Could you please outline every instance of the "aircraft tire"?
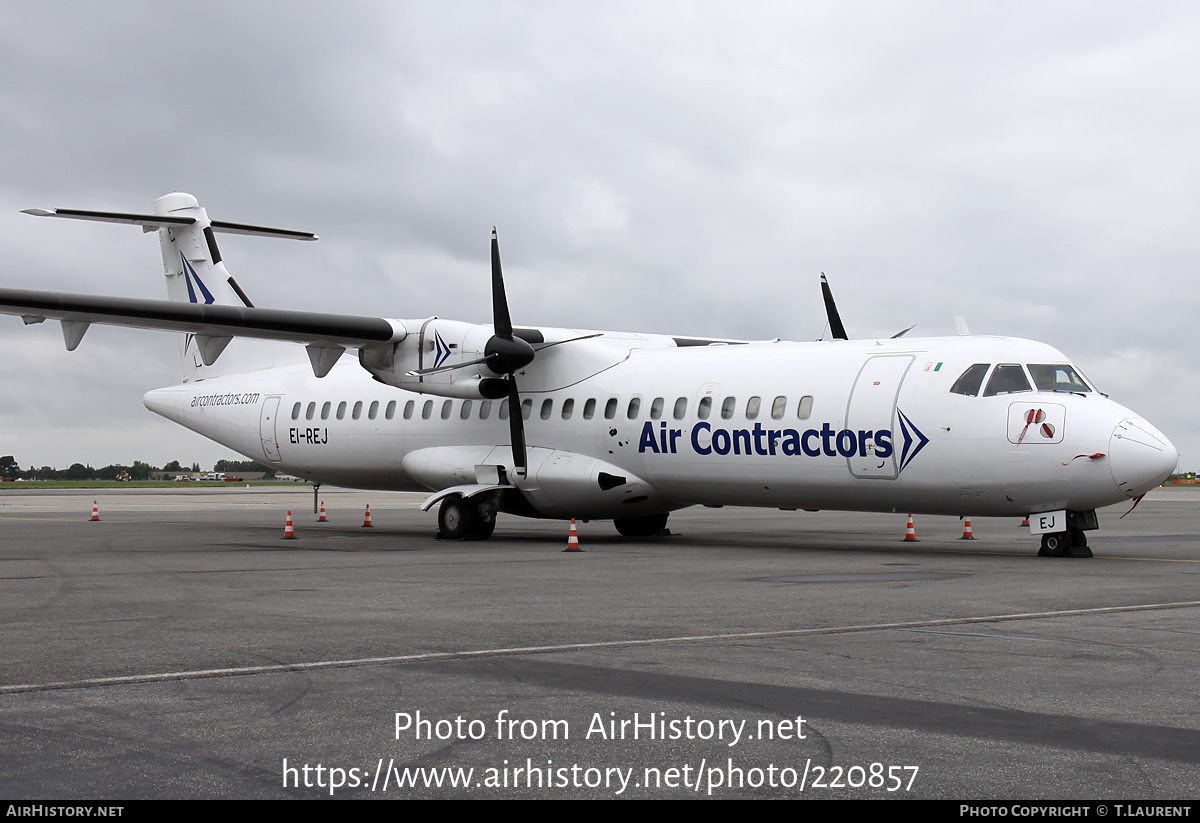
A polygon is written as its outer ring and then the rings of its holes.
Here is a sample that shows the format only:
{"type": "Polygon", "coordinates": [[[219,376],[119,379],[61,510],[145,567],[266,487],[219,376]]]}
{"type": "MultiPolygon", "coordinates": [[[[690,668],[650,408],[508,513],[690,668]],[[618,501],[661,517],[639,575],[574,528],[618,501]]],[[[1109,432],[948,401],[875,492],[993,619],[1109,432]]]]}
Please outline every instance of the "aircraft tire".
{"type": "MultiPolygon", "coordinates": [[[[459,540],[468,539],[479,529],[479,522],[476,512],[475,507],[469,504],[459,495],[453,495],[443,500],[439,509],[438,518],[439,538],[446,540],[459,540]]],[[[492,525],[494,529],[494,520],[492,525]]]]}
{"type": "Polygon", "coordinates": [[[1089,558],[1094,556],[1088,546],[1086,534],[1082,529],[1069,529],[1068,533],[1070,537],[1070,545],[1067,551],[1067,556],[1074,558],[1089,558]]]}
{"type": "Polygon", "coordinates": [[[614,526],[621,535],[627,537],[644,537],[655,536],[666,527],[669,514],[663,514],[614,519],[614,526]]]}
{"type": "Polygon", "coordinates": [[[1044,534],[1041,541],[1041,548],[1038,556],[1053,557],[1061,557],[1066,556],[1071,546],[1071,535],[1067,532],[1057,532],[1044,534]]]}

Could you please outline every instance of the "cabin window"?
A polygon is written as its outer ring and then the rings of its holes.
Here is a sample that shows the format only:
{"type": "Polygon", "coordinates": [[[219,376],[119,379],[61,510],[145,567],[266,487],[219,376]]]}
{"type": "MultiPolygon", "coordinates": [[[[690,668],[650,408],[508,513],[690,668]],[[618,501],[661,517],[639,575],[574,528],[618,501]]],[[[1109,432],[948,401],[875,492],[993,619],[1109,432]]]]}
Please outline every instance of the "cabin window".
{"type": "Polygon", "coordinates": [[[651,418],[656,420],[661,419],[665,403],[663,398],[659,397],[654,399],[651,406],[650,415],[651,418]]]}
{"type": "Polygon", "coordinates": [[[736,406],[736,398],[731,396],[726,398],[723,402],[721,409],[721,415],[722,419],[729,419],[733,417],[736,406]]]}
{"type": "Polygon", "coordinates": [[[1023,368],[1019,365],[1013,364],[1002,364],[997,366],[989,379],[983,396],[987,397],[1005,394],[1024,392],[1032,390],[1023,368]]]}
{"type": "Polygon", "coordinates": [[[299,419],[302,403],[296,402],[293,407],[291,417],[294,421],[299,419]]]}
{"type": "Polygon", "coordinates": [[[315,412],[316,406],[315,402],[310,402],[307,406],[305,414],[306,420],[312,420],[314,416],[315,412]]]}
{"type": "Polygon", "coordinates": [[[460,411],[460,419],[465,420],[469,419],[470,417],[472,406],[472,402],[469,398],[463,401],[460,411]]]}
{"type": "Polygon", "coordinates": [[[711,396],[705,396],[700,401],[698,405],[697,414],[699,419],[706,419],[710,416],[712,405],[712,400],[711,396]]]}
{"type": "Polygon", "coordinates": [[[596,406],[596,401],[594,398],[590,398],[584,403],[583,418],[589,420],[594,418],[596,406]]]}
{"type": "Polygon", "coordinates": [[[331,402],[327,401],[323,403],[320,416],[322,420],[328,420],[331,410],[331,402]]]}
{"type": "Polygon", "coordinates": [[[541,419],[546,420],[550,418],[552,413],[552,407],[553,403],[552,399],[546,398],[541,405],[540,414],[541,419]]]}
{"type": "Polygon", "coordinates": [[[572,399],[566,399],[563,403],[561,414],[564,420],[570,419],[572,415],[575,401],[572,399]]]}
{"type": "Polygon", "coordinates": [[[498,412],[498,417],[502,420],[507,420],[509,415],[509,402],[507,398],[500,401],[498,412]]]}
{"type": "Polygon", "coordinates": [[[372,401],[369,407],[368,414],[369,419],[374,420],[378,416],[379,402],[377,401],[372,401]]]}
{"type": "Polygon", "coordinates": [[[393,400],[388,403],[385,411],[385,415],[386,419],[390,420],[394,419],[395,414],[397,405],[397,402],[393,400]]]}
{"type": "Polygon", "coordinates": [[[433,407],[433,400],[428,400],[423,404],[422,413],[422,419],[426,420],[431,419],[433,407]]]}
{"type": "Polygon", "coordinates": [[[631,420],[636,419],[640,411],[641,399],[642,398],[636,397],[630,399],[627,409],[627,418],[631,420]]]}
{"type": "Polygon", "coordinates": [[[977,395],[991,364],[973,364],[965,370],[950,388],[950,392],[973,397],[977,395]]]}
{"type": "Polygon", "coordinates": [[[810,419],[812,412],[813,400],[813,396],[803,396],[799,402],[797,412],[798,419],[805,420],[810,419]]]}
{"type": "Polygon", "coordinates": [[[687,399],[684,397],[680,397],[675,401],[673,412],[674,419],[679,420],[683,419],[686,415],[687,409],[687,399]]]}
{"type": "Polygon", "coordinates": [[[343,420],[347,409],[347,405],[346,401],[341,401],[337,408],[336,415],[336,419],[343,420]]]}
{"type": "Polygon", "coordinates": [[[1065,364],[1030,364],[1028,368],[1038,391],[1051,392],[1091,392],[1090,388],[1072,366],[1065,364]]]}
{"type": "Polygon", "coordinates": [[[363,405],[362,401],[356,401],[353,407],[352,414],[352,418],[356,420],[360,419],[363,405]]]}
{"type": "Polygon", "coordinates": [[[782,419],[785,413],[787,404],[785,396],[777,396],[773,401],[771,413],[772,418],[777,420],[782,419]]]}
{"type": "Polygon", "coordinates": [[[403,418],[407,420],[412,418],[415,408],[415,401],[411,400],[408,400],[405,405],[403,413],[403,418]]]}
{"type": "Polygon", "coordinates": [[[440,415],[442,420],[447,420],[451,417],[453,401],[451,400],[445,400],[442,407],[440,415]]]}
{"type": "Polygon", "coordinates": [[[522,419],[527,420],[530,418],[532,411],[532,399],[528,399],[522,400],[521,409],[522,419]]]}
{"type": "Polygon", "coordinates": [[[480,403],[480,419],[485,420],[489,418],[492,402],[491,400],[485,400],[480,403]]]}
{"type": "Polygon", "coordinates": [[[747,401],[746,414],[747,419],[752,420],[757,418],[761,405],[761,398],[758,396],[753,396],[747,401]]]}
{"type": "Polygon", "coordinates": [[[617,398],[610,398],[606,404],[604,415],[605,419],[611,419],[615,418],[618,402],[617,398]]]}

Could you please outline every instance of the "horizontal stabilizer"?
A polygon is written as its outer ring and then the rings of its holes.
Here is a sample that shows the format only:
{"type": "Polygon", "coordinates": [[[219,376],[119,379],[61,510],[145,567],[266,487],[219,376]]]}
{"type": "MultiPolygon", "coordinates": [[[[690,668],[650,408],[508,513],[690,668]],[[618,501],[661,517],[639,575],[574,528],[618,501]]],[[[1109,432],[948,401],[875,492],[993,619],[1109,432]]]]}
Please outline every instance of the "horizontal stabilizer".
{"type": "Polygon", "coordinates": [[[67,209],[45,209],[36,208],[23,210],[22,213],[38,216],[45,216],[104,222],[139,225],[146,229],[194,224],[197,220],[192,217],[179,217],[152,215],[67,209]]]}
{"type": "Polygon", "coordinates": [[[272,237],[310,241],[318,240],[318,236],[313,233],[257,226],[213,220],[210,224],[214,231],[222,233],[272,237]]]}
{"type": "MultiPolygon", "coordinates": [[[[58,217],[92,221],[139,225],[146,231],[165,227],[194,225],[197,221],[196,217],[153,215],[71,209],[46,209],[35,208],[23,210],[23,213],[38,216],[58,217]]],[[[222,233],[263,236],[310,241],[319,239],[314,233],[213,220],[210,224],[213,231],[222,233]]]]}

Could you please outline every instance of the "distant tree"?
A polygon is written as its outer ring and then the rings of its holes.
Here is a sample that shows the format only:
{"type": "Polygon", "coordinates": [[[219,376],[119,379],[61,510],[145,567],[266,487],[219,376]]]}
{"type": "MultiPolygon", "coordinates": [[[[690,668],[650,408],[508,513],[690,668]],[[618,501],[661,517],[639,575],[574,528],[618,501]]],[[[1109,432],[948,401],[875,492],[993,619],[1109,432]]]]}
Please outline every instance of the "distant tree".
{"type": "Polygon", "coordinates": [[[214,471],[221,472],[265,472],[269,470],[267,467],[255,461],[250,460],[242,461],[220,460],[214,465],[214,471]]]}
{"type": "Polygon", "coordinates": [[[163,472],[172,473],[181,473],[187,471],[181,465],[178,460],[173,460],[165,465],[162,469],[163,472]]]}
{"type": "Polygon", "coordinates": [[[116,479],[119,474],[128,471],[128,467],[121,465],[114,464],[101,468],[95,472],[95,476],[99,479],[109,481],[116,479]]]}
{"type": "Polygon", "coordinates": [[[146,463],[135,460],[132,467],[128,468],[131,480],[140,481],[144,481],[149,479],[151,471],[157,471],[153,467],[146,463]]]}
{"type": "Polygon", "coordinates": [[[191,471],[195,472],[199,472],[201,471],[200,467],[198,463],[194,463],[192,467],[191,471]]]}
{"type": "Polygon", "coordinates": [[[90,480],[94,478],[96,474],[95,470],[78,463],[74,463],[65,471],[56,473],[63,479],[72,480],[90,480]]]}
{"type": "Polygon", "coordinates": [[[20,468],[12,455],[0,456],[0,477],[9,478],[16,478],[20,472],[20,468]]]}

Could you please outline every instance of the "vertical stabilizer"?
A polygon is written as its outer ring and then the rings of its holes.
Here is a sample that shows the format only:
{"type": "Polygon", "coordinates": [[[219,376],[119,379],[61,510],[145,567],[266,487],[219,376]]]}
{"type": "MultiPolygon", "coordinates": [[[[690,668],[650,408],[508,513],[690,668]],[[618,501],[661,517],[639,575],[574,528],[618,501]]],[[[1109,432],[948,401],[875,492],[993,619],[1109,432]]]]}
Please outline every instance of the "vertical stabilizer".
{"type": "MultiPolygon", "coordinates": [[[[153,215],[69,209],[24,209],[30,215],[124,224],[140,225],[144,232],[158,231],[169,301],[227,305],[252,307],[252,303],[225,268],[216,239],[216,232],[316,241],[316,235],[304,232],[211,220],[193,195],[177,192],[157,198],[153,215]]],[[[232,337],[189,333],[178,335],[184,382],[213,376],[306,361],[302,348],[284,344],[282,348],[271,342],[240,340],[230,346],[232,337]]],[[[69,349],[75,349],[87,326],[86,322],[64,325],[64,337],[69,349]]]]}
{"type": "Polygon", "coordinates": [[[169,299],[173,301],[213,304],[245,305],[229,283],[229,275],[223,264],[211,220],[193,195],[182,193],[171,193],[155,200],[155,215],[163,217],[187,217],[195,221],[185,224],[161,225],[158,230],[169,299]]]}
{"type": "MultiPolygon", "coordinates": [[[[235,289],[222,260],[211,220],[193,195],[179,192],[162,196],[154,202],[155,216],[170,218],[191,218],[188,223],[181,222],[159,225],[158,231],[168,296],[171,301],[209,304],[246,305],[235,289]]],[[[180,334],[178,343],[184,380],[188,382],[221,373],[245,370],[254,366],[244,361],[245,348],[262,348],[261,344],[251,347],[237,345],[218,361],[230,340],[226,338],[217,338],[191,334],[180,334]]]]}

